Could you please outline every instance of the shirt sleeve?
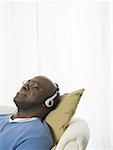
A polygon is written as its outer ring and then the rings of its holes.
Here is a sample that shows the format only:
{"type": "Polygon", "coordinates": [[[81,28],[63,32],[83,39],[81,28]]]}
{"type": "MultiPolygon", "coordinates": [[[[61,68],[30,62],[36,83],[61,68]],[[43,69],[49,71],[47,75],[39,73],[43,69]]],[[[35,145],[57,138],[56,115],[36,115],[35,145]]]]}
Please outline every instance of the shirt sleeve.
{"type": "Polygon", "coordinates": [[[44,137],[39,138],[41,137],[37,138],[30,138],[24,141],[17,146],[14,150],[51,150],[52,146],[52,143],[50,142],[49,141],[46,136],[46,138],[44,137]]]}

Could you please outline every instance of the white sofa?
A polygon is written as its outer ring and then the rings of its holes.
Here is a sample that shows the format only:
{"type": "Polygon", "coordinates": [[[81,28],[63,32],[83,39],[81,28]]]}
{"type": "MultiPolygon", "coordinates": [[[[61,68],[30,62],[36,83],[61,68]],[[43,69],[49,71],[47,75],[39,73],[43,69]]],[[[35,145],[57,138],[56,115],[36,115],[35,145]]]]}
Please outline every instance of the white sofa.
{"type": "MultiPolygon", "coordinates": [[[[79,118],[72,118],[72,120],[70,122],[68,127],[65,131],[58,143],[55,149],[56,150],[85,150],[89,140],[89,129],[87,123],[83,120],[79,118]]],[[[16,112],[16,108],[14,107],[4,106],[0,106],[0,114],[12,113],[16,112]]]]}

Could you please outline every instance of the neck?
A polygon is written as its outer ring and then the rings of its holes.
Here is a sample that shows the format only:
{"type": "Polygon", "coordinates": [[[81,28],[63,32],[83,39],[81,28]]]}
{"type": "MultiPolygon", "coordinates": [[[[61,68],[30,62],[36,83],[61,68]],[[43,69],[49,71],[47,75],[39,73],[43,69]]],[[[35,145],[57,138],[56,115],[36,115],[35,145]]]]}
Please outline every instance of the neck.
{"type": "Polygon", "coordinates": [[[38,109],[35,111],[26,111],[18,110],[18,111],[14,116],[13,114],[12,119],[19,118],[28,118],[37,117],[43,119],[45,118],[45,114],[44,111],[42,111],[38,109]]]}

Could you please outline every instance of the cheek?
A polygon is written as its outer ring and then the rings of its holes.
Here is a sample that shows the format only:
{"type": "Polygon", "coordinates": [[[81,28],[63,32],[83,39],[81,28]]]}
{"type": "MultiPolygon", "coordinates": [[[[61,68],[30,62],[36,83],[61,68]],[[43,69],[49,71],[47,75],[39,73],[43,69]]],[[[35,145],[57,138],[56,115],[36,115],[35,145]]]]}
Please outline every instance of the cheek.
{"type": "Polygon", "coordinates": [[[42,101],[40,93],[38,92],[32,91],[34,92],[31,92],[27,99],[29,100],[27,101],[35,102],[36,103],[40,103],[42,101]]]}
{"type": "Polygon", "coordinates": [[[37,89],[39,90],[35,89],[31,91],[30,92],[30,93],[28,97],[29,101],[33,102],[37,104],[39,104],[43,103],[43,102],[47,97],[47,96],[42,89],[37,89]]]}

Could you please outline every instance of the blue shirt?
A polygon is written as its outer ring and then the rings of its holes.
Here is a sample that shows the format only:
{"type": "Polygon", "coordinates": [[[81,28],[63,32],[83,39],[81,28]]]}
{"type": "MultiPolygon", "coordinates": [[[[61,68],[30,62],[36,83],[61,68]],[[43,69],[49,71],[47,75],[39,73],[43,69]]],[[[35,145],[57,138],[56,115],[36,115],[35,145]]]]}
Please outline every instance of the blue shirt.
{"type": "Polygon", "coordinates": [[[11,114],[3,114],[5,115],[0,115],[0,150],[50,150],[52,147],[53,142],[52,139],[50,131],[47,125],[44,121],[42,122],[40,118],[38,118],[34,120],[23,122],[10,122],[9,119],[11,116],[11,114]]]}

